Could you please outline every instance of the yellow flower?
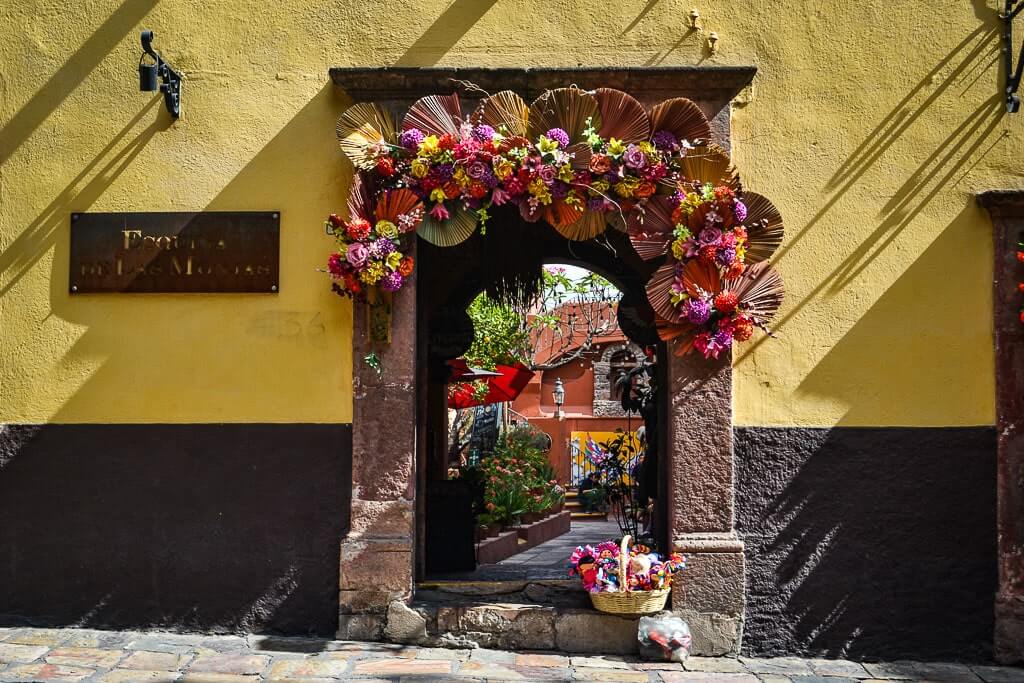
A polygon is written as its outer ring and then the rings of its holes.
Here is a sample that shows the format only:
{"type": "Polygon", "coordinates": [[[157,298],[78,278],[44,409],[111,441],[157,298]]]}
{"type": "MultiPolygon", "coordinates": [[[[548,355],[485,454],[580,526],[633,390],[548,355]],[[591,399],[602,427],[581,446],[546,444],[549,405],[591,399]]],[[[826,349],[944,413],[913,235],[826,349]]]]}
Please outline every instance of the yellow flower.
{"type": "Polygon", "coordinates": [[[639,143],[638,147],[641,151],[647,155],[655,154],[655,147],[649,142],[645,141],[639,143]]]}
{"type": "Polygon", "coordinates": [[[369,285],[375,284],[385,275],[384,266],[379,262],[370,263],[365,270],[360,273],[359,278],[365,283],[369,285]]]}
{"type": "Polygon", "coordinates": [[[542,154],[556,151],[558,149],[559,143],[555,140],[550,139],[543,135],[541,135],[538,141],[537,148],[542,154]]]}
{"type": "Polygon", "coordinates": [[[376,224],[375,228],[378,235],[384,237],[393,239],[397,237],[399,233],[397,226],[392,222],[385,220],[379,220],[376,224]]]}
{"type": "Polygon", "coordinates": [[[429,165],[423,159],[417,158],[412,161],[411,170],[411,175],[416,178],[423,178],[429,173],[429,165]]]}
{"type": "Polygon", "coordinates": [[[430,192],[429,200],[436,202],[441,202],[445,201],[446,197],[444,190],[441,188],[436,188],[430,192]]]}
{"type": "Polygon", "coordinates": [[[418,154],[421,156],[428,156],[438,152],[438,138],[434,135],[429,135],[421,142],[418,148],[418,154]]]}
{"type": "Polygon", "coordinates": [[[603,179],[599,179],[592,182],[591,187],[599,193],[606,193],[609,188],[609,182],[603,179]]]}
{"type": "Polygon", "coordinates": [[[557,177],[560,180],[567,183],[571,183],[574,179],[573,169],[567,163],[559,168],[557,177]]]}
{"type": "Polygon", "coordinates": [[[389,269],[393,271],[397,270],[402,260],[403,256],[402,252],[394,251],[389,254],[386,259],[386,264],[389,269]]]}
{"type": "Polygon", "coordinates": [[[684,240],[676,240],[671,244],[671,249],[673,256],[676,260],[682,261],[686,255],[686,251],[684,247],[684,240]]]}
{"type": "Polygon", "coordinates": [[[627,177],[615,185],[614,188],[617,194],[621,197],[626,198],[631,197],[639,182],[636,178],[631,177],[627,177]]]}
{"type": "Polygon", "coordinates": [[[608,154],[614,156],[621,156],[626,150],[626,145],[621,141],[613,137],[609,139],[608,150],[608,154]]]}
{"type": "Polygon", "coordinates": [[[494,171],[496,176],[501,180],[506,180],[512,175],[514,168],[512,162],[504,158],[496,158],[494,165],[494,171]]]}
{"type": "Polygon", "coordinates": [[[467,177],[465,170],[462,166],[457,166],[454,171],[452,176],[455,181],[462,183],[467,177]]]}
{"type": "Polygon", "coordinates": [[[541,203],[546,205],[551,203],[552,199],[548,188],[543,181],[539,177],[530,182],[528,189],[530,194],[537,198],[541,203]]]}

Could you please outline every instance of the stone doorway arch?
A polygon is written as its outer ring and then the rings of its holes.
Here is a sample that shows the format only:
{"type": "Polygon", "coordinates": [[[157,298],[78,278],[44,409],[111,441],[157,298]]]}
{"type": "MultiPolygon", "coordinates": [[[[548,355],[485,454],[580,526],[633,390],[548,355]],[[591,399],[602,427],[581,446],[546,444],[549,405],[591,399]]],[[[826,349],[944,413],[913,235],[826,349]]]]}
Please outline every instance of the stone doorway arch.
{"type": "MultiPolygon", "coordinates": [[[[396,636],[395,624],[409,611],[402,608],[414,598],[417,559],[418,511],[417,443],[426,426],[425,410],[416,401],[416,387],[425,381],[424,350],[417,347],[417,295],[419,276],[413,276],[394,303],[391,346],[378,353],[387,371],[380,375],[362,360],[370,352],[365,316],[357,309],[353,319],[353,466],[351,530],[340,546],[339,638],[377,640],[396,636]]],[[[744,548],[734,529],[734,484],[730,358],[709,362],[692,354],[678,357],[671,342],[666,352],[666,440],[663,487],[668,542],[690,560],[685,589],[673,591],[672,609],[686,617],[694,633],[695,654],[739,653],[744,605],[744,548]]],[[[628,69],[460,69],[431,68],[331,69],[332,81],[353,101],[376,101],[401,112],[422,95],[452,90],[457,81],[471,82],[489,93],[512,88],[529,100],[546,89],[573,83],[583,88],[612,87],[627,91],[646,105],[674,96],[687,96],[703,108],[718,144],[729,148],[731,100],[753,81],[754,67],[671,67],[628,69]]]]}

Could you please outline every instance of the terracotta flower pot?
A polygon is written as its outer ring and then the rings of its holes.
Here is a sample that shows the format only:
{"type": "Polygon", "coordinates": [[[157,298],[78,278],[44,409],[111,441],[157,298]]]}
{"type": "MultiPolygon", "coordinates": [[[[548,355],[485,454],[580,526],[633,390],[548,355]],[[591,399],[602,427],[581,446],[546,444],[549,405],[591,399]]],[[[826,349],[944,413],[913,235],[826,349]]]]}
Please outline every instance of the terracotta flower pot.
{"type": "Polygon", "coordinates": [[[484,540],[488,535],[488,526],[477,526],[476,529],[476,539],[478,542],[484,540]]]}
{"type": "Polygon", "coordinates": [[[499,536],[502,530],[502,524],[498,522],[493,522],[486,527],[487,537],[491,538],[499,536]]]}

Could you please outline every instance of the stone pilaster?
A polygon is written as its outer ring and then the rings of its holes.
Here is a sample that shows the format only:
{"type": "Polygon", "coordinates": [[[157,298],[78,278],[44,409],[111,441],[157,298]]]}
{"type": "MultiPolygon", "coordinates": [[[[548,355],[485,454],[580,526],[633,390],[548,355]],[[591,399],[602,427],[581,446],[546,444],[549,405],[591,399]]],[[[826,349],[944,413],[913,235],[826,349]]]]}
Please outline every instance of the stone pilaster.
{"type": "Polygon", "coordinates": [[[395,601],[409,602],[413,594],[415,533],[416,373],[416,278],[414,274],[393,301],[392,340],[389,345],[370,344],[366,305],[356,304],[353,308],[353,376],[354,414],[359,417],[353,423],[352,503],[350,533],[341,543],[339,595],[339,637],[345,639],[374,640],[382,636],[389,605],[395,601]],[[366,358],[372,351],[383,365],[380,374],[366,362],[366,358]]]}
{"type": "Polygon", "coordinates": [[[730,357],[724,356],[716,361],[708,361],[695,352],[677,357],[675,342],[668,344],[669,411],[667,456],[668,460],[668,524],[674,549],[686,555],[689,566],[679,587],[673,590],[672,609],[688,621],[694,636],[694,653],[704,655],[736,654],[740,649],[745,598],[745,567],[742,541],[737,538],[734,528],[734,478],[732,430],[732,382],[730,357]]]}
{"type": "Polygon", "coordinates": [[[997,428],[997,504],[999,587],[996,599],[994,655],[1002,663],[1024,662],[1024,327],[1018,317],[1024,297],[1018,289],[1018,283],[1024,281],[1024,266],[1016,258],[1018,243],[1024,239],[1024,191],[990,191],[978,196],[978,202],[990,212],[994,227],[994,323],[996,358],[997,428]]]}

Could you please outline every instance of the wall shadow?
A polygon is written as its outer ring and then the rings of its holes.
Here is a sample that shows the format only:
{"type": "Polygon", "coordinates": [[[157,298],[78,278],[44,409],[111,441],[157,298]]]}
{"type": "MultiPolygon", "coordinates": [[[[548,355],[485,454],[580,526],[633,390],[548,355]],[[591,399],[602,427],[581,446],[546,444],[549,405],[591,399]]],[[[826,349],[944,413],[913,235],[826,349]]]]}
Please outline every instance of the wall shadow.
{"type": "Polygon", "coordinates": [[[848,411],[835,428],[737,428],[737,528],[747,544],[748,596],[745,647],[763,655],[774,652],[875,659],[988,660],[993,636],[993,598],[996,588],[996,436],[994,427],[861,427],[880,412],[906,413],[905,402],[924,402],[937,385],[974,399],[961,367],[947,360],[991,348],[991,319],[985,304],[958,290],[952,280],[975,281],[989,279],[987,260],[972,259],[973,269],[965,270],[963,256],[989,237],[978,232],[980,210],[971,201],[809,373],[797,390],[821,400],[839,400],[848,411]],[[935,316],[954,317],[963,325],[936,331],[935,316]]]}
{"type": "Polygon", "coordinates": [[[23,229],[8,247],[0,253],[0,297],[6,294],[56,243],[59,232],[68,225],[71,211],[87,211],[132,163],[156,133],[167,129],[174,121],[163,109],[159,109],[151,122],[133,135],[128,141],[124,141],[146,117],[153,116],[154,107],[163,100],[161,94],[152,98],[101,150],[67,185],[31,223],[23,229]]]}
{"type": "Polygon", "coordinates": [[[435,66],[450,50],[483,16],[498,0],[454,0],[414,43],[395,61],[394,66],[435,66]]]}
{"type": "Polygon", "coordinates": [[[990,661],[993,632],[993,597],[996,589],[995,484],[995,428],[836,428],[740,428],[736,430],[737,494],[737,529],[747,548],[747,595],[744,648],[749,654],[820,656],[878,660],[990,661]]]}
{"type": "Polygon", "coordinates": [[[88,209],[132,162],[163,121],[160,117],[129,140],[158,100],[153,101],[90,162],[5,253],[4,268],[20,277],[49,249],[54,249],[49,282],[51,315],[76,325],[78,335],[50,371],[40,370],[40,382],[63,381],[67,398],[46,424],[0,428],[0,542],[0,622],[14,624],[334,635],[338,625],[339,543],[349,526],[351,486],[351,424],[265,424],[296,414],[296,403],[337,389],[325,377],[323,359],[333,331],[342,327],[349,309],[332,294],[316,270],[330,246],[320,227],[327,210],[343,206],[345,170],[332,126],[345,103],[328,83],[319,89],[209,203],[206,210],[280,209],[282,280],[279,295],[68,295],[69,211],[88,209]],[[176,424],[128,424],[141,413],[166,416],[176,424]],[[240,364],[238,353],[278,362],[240,364]],[[295,278],[294,263],[308,263],[308,278],[295,278]]]}
{"type": "Polygon", "coordinates": [[[124,0],[89,37],[10,120],[0,131],[0,164],[4,163],[32,134],[38,127],[78,86],[128,33],[158,4],[159,0],[124,0]]]}
{"type": "MultiPolygon", "coordinates": [[[[868,424],[879,411],[906,414],[905,402],[920,402],[937,386],[949,387],[949,391],[964,391],[968,401],[978,394],[963,385],[972,380],[952,358],[975,355],[992,346],[992,322],[986,302],[976,300],[974,288],[958,288],[954,282],[988,282],[991,276],[989,261],[982,259],[965,260],[962,254],[988,248],[989,235],[978,229],[988,223],[973,200],[968,200],[959,214],[836,343],[806,376],[796,390],[797,394],[839,401],[847,408],[838,425],[868,424]],[[936,316],[956,319],[962,324],[954,327],[935,327],[936,316]],[[865,368],[863,373],[851,372],[849,368],[865,368]]],[[[987,387],[982,377],[976,381],[987,387]]]]}
{"type": "Polygon", "coordinates": [[[337,627],[338,543],[349,522],[351,425],[57,425],[25,426],[8,425],[0,430],[0,452],[7,456],[0,478],[0,545],[0,624],[130,629],[145,628],[222,632],[268,632],[333,636],[337,627]]]}

